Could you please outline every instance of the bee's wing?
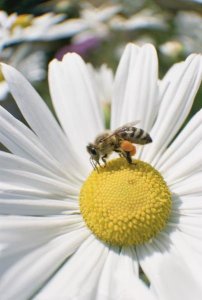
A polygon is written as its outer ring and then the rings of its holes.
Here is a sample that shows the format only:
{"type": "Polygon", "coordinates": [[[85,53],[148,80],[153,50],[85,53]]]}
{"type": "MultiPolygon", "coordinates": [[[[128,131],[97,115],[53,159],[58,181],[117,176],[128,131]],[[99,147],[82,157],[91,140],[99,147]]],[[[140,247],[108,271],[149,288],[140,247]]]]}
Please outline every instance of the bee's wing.
{"type": "Polygon", "coordinates": [[[127,127],[132,127],[140,122],[140,120],[136,120],[138,121],[129,122],[125,124],[120,127],[119,127],[115,130],[108,136],[104,139],[102,140],[105,140],[111,137],[127,130],[129,128],[127,127]]]}
{"type": "Polygon", "coordinates": [[[99,144],[101,142],[105,140],[109,137],[109,134],[110,136],[112,132],[109,130],[107,130],[97,136],[95,140],[95,144],[99,144]]]}
{"type": "Polygon", "coordinates": [[[133,126],[137,124],[141,121],[133,121],[135,122],[131,122],[127,123],[120,127],[115,130],[110,136],[114,135],[119,134],[128,130],[130,127],[135,127],[133,126]]]}
{"type": "Polygon", "coordinates": [[[139,120],[135,120],[137,121],[129,122],[120,127],[121,128],[125,127],[123,128],[132,127],[135,125],[136,125],[142,121],[139,120]]]}

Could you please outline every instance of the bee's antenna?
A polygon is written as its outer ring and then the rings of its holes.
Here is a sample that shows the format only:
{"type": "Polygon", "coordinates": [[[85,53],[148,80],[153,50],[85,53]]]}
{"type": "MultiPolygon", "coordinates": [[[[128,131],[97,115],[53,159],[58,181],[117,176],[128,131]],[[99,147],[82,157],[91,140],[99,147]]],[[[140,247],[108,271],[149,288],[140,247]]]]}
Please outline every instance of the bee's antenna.
{"type": "Polygon", "coordinates": [[[91,157],[90,156],[89,160],[94,170],[95,170],[95,166],[93,161],[91,157]]]}
{"type": "Polygon", "coordinates": [[[94,170],[98,170],[96,171],[99,172],[97,167],[93,159],[92,158],[91,156],[90,158],[90,162],[94,170]]]}

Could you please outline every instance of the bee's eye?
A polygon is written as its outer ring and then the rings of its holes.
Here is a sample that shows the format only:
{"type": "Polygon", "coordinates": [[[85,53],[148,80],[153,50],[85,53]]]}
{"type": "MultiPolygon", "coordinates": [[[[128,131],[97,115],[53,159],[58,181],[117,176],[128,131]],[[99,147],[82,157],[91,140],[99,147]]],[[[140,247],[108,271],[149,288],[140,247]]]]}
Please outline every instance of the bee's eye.
{"type": "Polygon", "coordinates": [[[94,149],[96,148],[91,148],[91,153],[94,155],[98,154],[96,153],[98,152],[94,149]]]}

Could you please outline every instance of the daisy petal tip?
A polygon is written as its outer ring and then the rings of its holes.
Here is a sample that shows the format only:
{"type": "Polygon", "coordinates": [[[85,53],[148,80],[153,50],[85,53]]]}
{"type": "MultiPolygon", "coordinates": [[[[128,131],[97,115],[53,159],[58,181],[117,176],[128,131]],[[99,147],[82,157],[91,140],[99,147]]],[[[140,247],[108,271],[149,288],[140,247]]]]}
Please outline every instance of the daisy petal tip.
{"type": "Polygon", "coordinates": [[[150,59],[157,64],[158,64],[158,58],[156,49],[154,45],[149,43],[148,43],[144,45],[143,44],[142,51],[146,52],[144,53],[151,57],[150,59]]]}
{"type": "Polygon", "coordinates": [[[1,62],[0,65],[0,66],[2,73],[6,72],[9,68],[12,69],[12,67],[6,64],[1,62]]]}
{"type": "Polygon", "coordinates": [[[54,72],[55,72],[56,69],[59,68],[61,61],[60,61],[55,58],[56,59],[51,60],[49,64],[48,65],[48,78],[49,78],[51,73],[54,72]]]}
{"type": "Polygon", "coordinates": [[[62,62],[66,62],[71,60],[72,61],[77,62],[75,61],[79,62],[83,61],[80,55],[74,52],[70,52],[72,53],[66,53],[63,57],[62,62]]]}
{"type": "Polygon", "coordinates": [[[125,46],[125,48],[124,52],[130,54],[135,51],[136,52],[138,50],[140,50],[140,47],[137,45],[131,42],[129,43],[125,46]]]}
{"type": "Polygon", "coordinates": [[[1,63],[0,66],[1,67],[1,71],[4,77],[7,82],[7,83],[12,82],[14,82],[16,78],[20,78],[18,77],[22,76],[20,72],[18,70],[11,66],[7,64],[3,63],[1,63]]]}
{"type": "Polygon", "coordinates": [[[156,49],[154,45],[150,43],[147,43],[143,45],[142,48],[143,49],[148,50],[146,51],[151,51],[156,53],[156,49]]]}
{"type": "Polygon", "coordinates": [[[60,63],[60,62],[57,58],[53,58],[55,59],[52,59],[48,65],[48,67],[49,67],[56,64],[60,63]]]}
{"type": "Polygon", "coordinates": [[[202,65],[202,55],[198,53],[193,53],[189,55],[186,60],[188,62],[192,62],[196,61],[198,65],[199,64],[202,65]]]}

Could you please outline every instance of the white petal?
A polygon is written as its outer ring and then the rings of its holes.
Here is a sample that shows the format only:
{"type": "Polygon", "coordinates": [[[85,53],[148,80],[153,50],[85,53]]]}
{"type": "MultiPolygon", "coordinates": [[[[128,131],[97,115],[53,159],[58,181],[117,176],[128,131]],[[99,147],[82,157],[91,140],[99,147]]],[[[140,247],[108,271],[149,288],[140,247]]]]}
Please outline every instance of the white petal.
{"type": "Polygon", "coordinates": [[[54,59],[49,66],[49,82],[50,90],[54,106],[59,119],[72,145],[73,149],[77,152],[81,159],[89,165],[88,155],[86,149],[86,145],[94,140],[97,134],[103,131],[103,122],[101,116],[101,109],[99,105],[99,101],[97,100],[87,67],[81,58],[76,54],[68,54],[64,56],[62,63],[54,59]]]}
{"type": "Polygon", "coordinates": [[[173,193],[179,195],[189,195],[197,194],[202,195],[202,184],[201,186],[202,178],[202,172],[197,172],[197,173],[185,178],[186,179],[181,180],[181,181],[170,185],[170,188],[173,193]]]}
{"type": "Polygon", "coordinates": [[[0,243],[4,243],[5,247],[4,251],[2,251],[2,255],[8,255],[11,253],[22,251],[22,249],[26,249],[31,248],[42,243],[46,242],[52,238],[61,234],[71,231],[75,228],[78,228],[84,226],[83,220],[80,215],[67,215],[65,216],[34,217],[16,216],[0,216],[0,229],[1,227],[0,236],[0,243]]]}
{"type": "Polygon", "coordinates": [[[12,215],[36,216],[46,216],[55,215],[63,213],[70,213],[72,214],[76,212],[79,213],[79,207],[78,202],[77,202],[73,200],[72,201],[68,200],[65,201],[49,199],[31,199],[33,200],[27,199],[1,199],[1,194],[0,197],[0,210],[1,214],[12,215]]]}
{"type": "Polygon", "coordinates": [[[10,269],[6,272],[1,280],[0,288],[0,292],[3,296],[5,300],[18,299],[25,300],[33,296],[46,282],[70,255],[75,252],[77,248],[81,245],[82,241],[86,239],[89,234],[87,230],[82,229],[64,235],[53,240],[49,243],[33,251],[14,264],[10,269]]]}
{"type": "Polygon", "coordinates": [[[184,260],[191,270],[194,277],[196,281],[198,281],[199,285],[202,286],[201,272],[202,264],[202,244],[201,239],[197,239],[190,236],[186,235],[183,233],[178,231],[174,231],[170,236],[170,238],[173,243],[178,250],[180,254],[184,260]]]}
{"type": "Polygon", "coordinates": [[[163,152],[167,146],[174,137],[182,125],[188,114],[191,108],[195,96],[200,85],[202,74],[202,68],[201,57],[198,55],[192,55],[187,59],[178,73],[174,76],[172,81],[168,87],[163,100],[160,106],[159,113],[156,121],[150,133],[153,139],[153,143],[148,146],[144,150],[142,158],[143,159],[155,165],[163,152]]]}
{"type": "Polygon", "coordinates": [[[156,166],[161,172],[165,172],[177,162],[189,153],[192,149],[196,145],[202,140],[202,109],[197,113],[196,113],[177,137],[163,154],[162,156],[157,163],[156,166]]]}
{"type": "Polygon", "coordinates": [[[168,222],[169,231],[171,228],[175,228],[181,231],[194,237],[200,238],[201,240],[202,234],[202,221],[201,214],[184,214],[180,212],[180,208],[180,206],[178,209],[179,211],[173,209],[168,222]]]}
{"type": "Polygon", "coordinates": [[[7,95],[9,91],[9,89],[7,83],[3,81],[1,81],[0,84],[0,101],[1,101],[5,100],[7,95]]]}
{"type": "Polygon", "coordinates": [[[61,299],[95,299],[95,297],[97,282],[99,276],[108,252],[108,248],[104,244],[97,240],[91,235],[81,246],[75,254],[71,258],[59,271],[39,293],[34,299],[40,300],[47,299],[56,299],[60,295],[61,299]]]}
{"type": "Polygon", "coordinates": [[[202,169],[202,141],[201,143],[195,146],[195,148],[193,144],[193,149],[186,155],[181,157],[178,161],[165,172],[160,172],[164,174],[164,179],[171,185],[176,182],[181,180],[185,177],[190,176],[194,173],[196,173],[201,167],[202,169]]]}
{"type": "Polygon", "coordinates": [[[64,183],[58,180],[49,178],[45,176],[40,175],[25,171],[17,170],[6,170],[2,169],[0,173],[0,187],[4,190],[17,189],[26,190],[41,191],[47,193],[52,194],[52,196],[57,198],[57,195],[64,197],[70,196],[73,195],[78,196],[79,191],[78,188],[73,187],[71,184],[64,183]]]}
{"type": "Polygon", "coordinates": [[[172,81],[176,76],[176,74],[180,74],[181,70],[183,70],[184,61],[182,62],[176,63],[169,68],[171,69],[169,69],[161,80],[159,80],[159,90],[160,104],[164,96],[166,91],[168,87],[172,81]]]}
{"type": "Polygon", "coordinates": [[[98,20],[101,22],[107,21],[108,20],[114,15],[122,10],[122,8],[120,5],[112,4],[114,5],[105,6],[98,8],[93,8],[92,6],[92,9],[87,8],[82,11],[82,15],[84,18],[87,17],[87,20],[90,15],[97,20],[98,20]]]}
{"type": "Polygon", "coordinates": [[[147,287],[138,279],[138,268],[137,259],[135,251],[132,247],[123,247],[121,252],[118,247],[111,247],[99,280],[97,290],[96,300],[109,299],[113,300],[124,299],[130,300],[131,299],[137,300],[142,299],[153,299],[153,298],[147,287]]]}
{"type": "MultiPolygon", "coordinates": [[[[6,152],[0,151],[0,163],[1,169],[14,171],[15,170],[19,170],[27,172],[44,176],[51,178],[57,179],[58,181],[69,184],[69,183],[64,173],[64,176],[57,176],[55,173],[57,172],[52,172],[48,170],[44,167],[29,160],[6,152]]],[[[70,184],[75,187],[79,188],[79,184],[77,187],[77,183],[75,180],[70,184]]]]}
{"type": "Polygon", "coordinates": [[[94,83],[96,90],[94,91],[98,94],[101,105],[106,104],[111,104],[112,96],[112,90],[114,79],[114,75],[112,69],[108,68],[106,64],[102,64],[99,69],[94,69],[92,65],[90,64],[88,64],[88,69],[90,73],[91,79],[94,83]]]}
{"type": "Polygon", "coordinates": [[[158,66],[156,52],[152,45],[146,45],[138,50],[137,48],[132,45],[127,46],[122,58],[116,74],[114,90],[114,96],[112,104],[112,127],[119,125],[119,126],[130,121],[140,120],[140,127],[146,130],[150,129],[155,117],[155,112],[154,108],[158,97],[158,88],[157,84],[158,66]],[[113,115],[116,115],[116,125],[115,123],[113,115]],[[114,107],[116,106],[121,106],[118,108],[114,107]],[[147,108],[145,112],[145,107],[147,108]]]}
{"type": "MultiPolygon", "coordinates": [[[[14,186],[3,184],[0,183],[0,199],[55,199],[55,195],[50,191],[48,191],[30,188],[26,188],[26,189],[23,187],[14,186]]],[[[66,199],[66,194],[65,197],[61,194],[62,195],[57,195],[57,200],[62,200],[66,199]]],[[[71,199],[78,201],[78,196],[73,196],[72,194],[71,199]]]]}
{"type": "Polygon", "coordinates": [[[115,79],[113,91],[112,106],[111,113],[111,129],[115,129],[121,125],[120,122],[121,115],[123,104],[123,100],[125,96],[125,93],[129,75],[130,74],[130,70],[134,68],[138,55],[139,51],[139,47],[136,46],[132,44],[128,44],[126,47],[124,52],[121,58],[115,77],[115,79]]]}
{"type": "Polygon", "coordinates": [[[177,229],[181,232],[189,236],[189,237],[193,237],[201,240],[202,238],[202,232],[200,226],[201,228],[201,222],[195,222],[195,218],[190,219],[186,215],[186,219],[182,219],[181,217],[179,222],[179,216],[176,217],[175,218],[173,214],[167,225],[166,231],[168,231],[168,233],[175,231],[177,229]]]}
{"type": "Polygon", "coordinates": [[[129,121],[140,120],[140,127],[146,130],[150,130],[151,126],[153,123],[155,117],[155,113],[154,108],[156,104],[156,100],[158,97],[157,83],[158,69],[157,55],[154,47],[148,44],[144,46],[140,49],[136,64],[130,66],[128,77],[128,81],[126,87],[124,98],[122,117],[120,120],[120,124],[123,124],[129,121]]]}
{"type": "MultiPolygon", "coordinates": [[[[68,142],[59,126],[45,103],[34,89],[26,79],[16,70],[10,66],[2,64],[2,72],[12,94],[24,117],[30,126],[39,138],[42,144],[61,165],[68,173],[71,168],[72,175],[74,173],[76,178],[78,176],[77,171],[78,166],[78,162],[68,142]]],[[[84,176],[86,175],[86,171],[82,167],[80,163],[80,172],[83,172],[84,176]]]]}
{"type": "Polygon", "coordinates": [[[161,82],[162,85],[167,85],[168,82],[170,85],[170,83],[173,79],[173,77],[175,77],[177,73],[180,73],[183,67],[184,62],[178,62],[180,63],[176,63],[172,66],[171,66],[164,76],[161,82]]]}
{"type": "MultiPolygon", "coordinates": [[[[173,228],[177,228],[180,232],[185,234],[190,237],[195,238],[199,240],[201,240],[202,238],[202,233],[200,228],[197,228],[197,226],[201,226],[201,224],[195,224],[195,226],[183,224],[178,224],[178,222],[174,223],[175,222],[171,223],[172,222],[168,223],[168,227],[170,231],[173,231],[173,228]]],[[[192,221],[191,223],[193,223],[192,221]]]]}
{"type": "Polygon", "coordinates": [[[191,196],[187,195],[183,196],[178,196],[176,194],[174,198],[173,196],[172,210],[176,213],[180,214],[181,215],[197,215],[202,213],[202,197],[200,196],[191,196]]]}
{"type": "Polygon", "coordinates": [[[16,119],[4,109],[0,105],[0,124],[1,122],[0,131],[0,142],[13,153],[21,157],[25,158],[42,166],[61,177],[66,177],[61,167],[53,157],[48,152],[42,145],[36,135],[27,127],[16,119]]]}
{"type": "Polygon", "coordinates": [[[178,252],[169,239],[165,239],[165,236],[160,234],[158,238],[154,240],[151,244],[146,244],[142,246],[137,247],[137,254],[142,268],[147,276],[159,299],[168,300],[176,300],[183,299],[188,300],[193,299],[200,300],[202,291],[201,285],[196,282],[194,277],[189,267],[178,252]]]}

